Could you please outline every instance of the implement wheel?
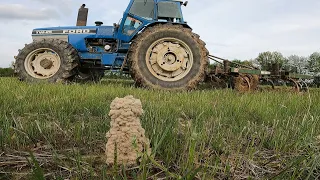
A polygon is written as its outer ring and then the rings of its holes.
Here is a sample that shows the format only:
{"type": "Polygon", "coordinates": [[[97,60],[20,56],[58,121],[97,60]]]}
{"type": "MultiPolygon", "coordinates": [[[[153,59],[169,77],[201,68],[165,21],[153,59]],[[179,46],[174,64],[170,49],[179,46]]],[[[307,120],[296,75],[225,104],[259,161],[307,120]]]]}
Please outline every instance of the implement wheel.
{"type": "Polygon", "coordinates": [[[131,45],[128,56],[132,76],[138,85],[149,88],[156,89],[166,89],[170,90],[195,89],[199,83],[205,78],[205,71],[208,65],[209,61],[207,57],[208,53],[204,42],[200,40],[198,35],[194,34],[191,30],[180,25],[159,24],[148,28],[135,39],[131,45]]]}
{"type": "Polygon", "coordinates": [[[79,62],[79,58],[76,50],[67,42],[59,40],[51,39],[44,39],[40,41],[35,41],[32,43],[27,45],[21,50],[16,58],[15,67],[15,71],[20,79],[21,80],[29,82],[39,82],[43,81],[50,82],[56,82],[67,81],[73,78],[77,71],[77,67],[79,62]]]}
{"type": "Polygon", "coordinates": [[[292,89],[290,89],[294,92],[300,92],[301,91],[301,87],[298,81],[294,80],[295,79],[288,78],[287,81],[291,83],[292,83],[292,89]]]}
{"type": "Polygon", "coordinates": [[[250,82],[250,86],[251,86],[250,90],[254,91],[258,89],[259,83],[259,76],[257,75],[247,75],[249,78],[250,82]]]}
{"type": "Polygon", "coordinates": [[[259,76],[255,75],[247,74],[239,74],[237,77],[233,77],[232,86],[232,88],[240,92],[245,92],[254,91],[258,89],[259,81],[259,76]]]}
{"type": "Polygon", "coordinates": [[[239,92],[249,92],[251,89],[250,78],[248,76],[240,74],[239,76],[235,77],[233,77],[232,86],[232,88],[239,92]]]}

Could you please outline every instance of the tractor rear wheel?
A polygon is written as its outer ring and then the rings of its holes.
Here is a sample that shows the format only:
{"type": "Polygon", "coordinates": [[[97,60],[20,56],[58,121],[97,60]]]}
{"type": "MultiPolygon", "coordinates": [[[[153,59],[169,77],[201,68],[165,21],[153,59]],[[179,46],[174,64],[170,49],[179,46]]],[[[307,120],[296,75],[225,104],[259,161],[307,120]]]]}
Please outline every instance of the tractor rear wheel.
{"type": "Polygon", "coordinates": [[[186,90],[195,89],[200,82],[203,81],[209,61],[207,57],[208,51],[205,47],[205,43],[199,39],[198,35],[193,33],[191,29],[178,25],[160,24],[148,28],[135,39],[132,43],[128,54],[128,58],[132,76],[137,84],[149,88],[156,89],[179,90],[186,90]]]}
{"type": "Polygon", "coordinates": [[[53,39],[44,39],[40,41],[35,41],[31,43],[26,45],[19,53],[16,57],[15,67],[15,71],[20,79],[21,80],[29,82],[42,82],[44,81],[53,83],[56,82],[64,82],[69,80],[73,78],[77,71],[76,69],[79,63],[79,57],[76,50],[67,42],[59,40],[53,39]]]}

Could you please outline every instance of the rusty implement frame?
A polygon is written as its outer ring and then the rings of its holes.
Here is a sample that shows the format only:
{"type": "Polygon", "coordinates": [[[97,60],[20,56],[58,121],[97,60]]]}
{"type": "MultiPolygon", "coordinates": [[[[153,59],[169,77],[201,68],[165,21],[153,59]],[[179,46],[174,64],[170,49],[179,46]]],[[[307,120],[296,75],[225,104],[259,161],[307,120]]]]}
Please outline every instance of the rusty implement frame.
{"type": "Polygon", "coordinates": [[[212,84],[213,88],[226,88],[228,87],[236,90],[240,92],[257,91],[260,84],[265,84],[270,85],[274,90],[280,81],[281,82],[291,87],[294,92],[308,91],[308,86],[305,80],[309,79],[313,79],[313,77],[308,75],[299,74],[287,72],[280,69],[278,64],[272,65],[272,71],[264,71],[254,67],[244,65],[227,60],[213,55],[209,55],[208,58],[216,62],[222,66],[217,67],[209,72],[207,72],[207,76],[206,81],[212,84]]]}

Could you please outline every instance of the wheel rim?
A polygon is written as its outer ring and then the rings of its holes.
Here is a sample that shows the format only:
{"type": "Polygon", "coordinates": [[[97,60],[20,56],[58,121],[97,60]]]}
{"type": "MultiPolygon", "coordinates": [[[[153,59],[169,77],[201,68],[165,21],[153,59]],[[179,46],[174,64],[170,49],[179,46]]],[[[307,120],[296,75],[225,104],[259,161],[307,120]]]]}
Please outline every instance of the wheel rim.
{"type": "Polygon", "coordinates": [[[187,76],[191,69],[193,65],[193,54],[190,48],[187,44],[180,40],[175,38],[164,38],[155,42],[151,45],[147,51],[146,58],[146,63],[149,71],[157,78],[164,81],[177,81],[187,76]]]}
{"type": "Polygon", "coordinates": [[[56,52],[51,49],[47,48],[41,48],[35,50],[28,54],[28,55],[25,60],[24,65],[27,73],[31,76],[38,79],[47,79],[53,76],[57,73],[59,69],[61,64],[61,60],[59,56],[56,52]]]}

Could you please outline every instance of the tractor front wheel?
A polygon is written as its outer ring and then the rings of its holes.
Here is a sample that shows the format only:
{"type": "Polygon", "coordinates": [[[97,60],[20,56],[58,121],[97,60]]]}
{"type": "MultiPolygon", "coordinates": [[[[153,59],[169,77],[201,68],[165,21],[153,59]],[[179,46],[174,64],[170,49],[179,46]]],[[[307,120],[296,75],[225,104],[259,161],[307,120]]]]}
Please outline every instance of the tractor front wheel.
{"type": "Polygon", "coordinates": [[[21,50],[16,58],[15,67],[15,71],[20,79],[21,80],[29,82],[40,82],[44,81],[49,82],[64,82],[70,80],[75,75],[77,71],[76,69],[79,63],[79,58],[76,50],[67,42],[59,40],[53,39],[44,39],[40,41],[35,41],[27,45],[21,50]]]}

